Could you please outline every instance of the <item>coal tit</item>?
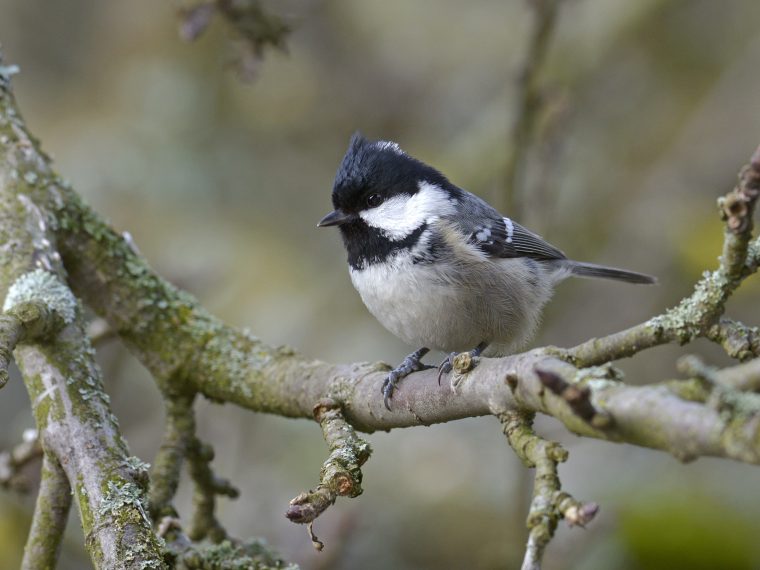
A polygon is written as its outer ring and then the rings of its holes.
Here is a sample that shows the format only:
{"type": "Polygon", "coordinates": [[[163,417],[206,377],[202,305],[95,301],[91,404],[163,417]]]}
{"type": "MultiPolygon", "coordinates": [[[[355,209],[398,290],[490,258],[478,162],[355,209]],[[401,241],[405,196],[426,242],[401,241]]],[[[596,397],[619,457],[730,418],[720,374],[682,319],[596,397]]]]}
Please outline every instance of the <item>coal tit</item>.
{"type": "Polygon", "coordinates": [[[472,356],[503,356],[521,348],[536,331],[542,309],[552,295],[555,284],[571,276],[604,278],[639,284],[650,284],[656,281],[649,275],[567,259],[564,253],[508,217],[504,217],[482,199],[452,184],[442,173],[405,153],[395,142],[370,141],[355,133],[337,172],[332,193],[334,211],[326,215],[317,226],[338,226],[346,249],[351,279],[368,310],[391,332],[408,344],[421,347],[390,372],[382,388],[385,405],[390,411],[390,399],[400,378],[427,367],[420,360],[431,348],[450,354],[439,366],[439,376],[452,370],[453,358],[459,351],[469,351],[472,356]]]}

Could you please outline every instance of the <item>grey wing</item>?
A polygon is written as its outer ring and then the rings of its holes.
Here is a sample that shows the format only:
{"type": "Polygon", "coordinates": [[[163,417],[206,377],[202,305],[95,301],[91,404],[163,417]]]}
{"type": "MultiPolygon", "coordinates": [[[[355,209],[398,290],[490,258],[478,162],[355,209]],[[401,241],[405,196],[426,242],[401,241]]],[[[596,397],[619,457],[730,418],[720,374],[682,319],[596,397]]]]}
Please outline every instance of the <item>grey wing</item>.
{"type": "Polygon", "coordinates": [[[468,193],[465,199],[460,202],[456,219],[451,218],[468,238],[469,242],[475,245],[490,256],[500,258],[513,258],[526,257],[537,260],[545,260],[566,259],[565,254],[539,236],[507,217],[503,217],[491,206],[476,196],[468,193]]]}

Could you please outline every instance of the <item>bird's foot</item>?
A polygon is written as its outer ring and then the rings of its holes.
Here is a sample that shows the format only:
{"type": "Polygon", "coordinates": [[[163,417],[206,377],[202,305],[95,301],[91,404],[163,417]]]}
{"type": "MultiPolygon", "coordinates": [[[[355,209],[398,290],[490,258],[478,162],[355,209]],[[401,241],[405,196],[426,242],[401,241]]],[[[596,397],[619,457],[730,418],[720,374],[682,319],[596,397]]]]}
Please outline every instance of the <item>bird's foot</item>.
{"type": "MultiPolygon", "coordinates": [[[[481,343],[475,348],[469,351],[459,353],[453,352],[448,355],[440,364],[438,368],[438,382],[440,386],[442,375],[454,371],[459,374],[464,374],[470,371],[476,365],[475,360],[485,349],[489,343],[481,343]]],[[[458,383],[456,379],[453,384],[455,388],[458,383]]]]}
{"type": "Polygon", "coordinates": [[[424,370],[433,367],[424,364],[419,360],[430,350],[424,347],[405,357],[399,366],[389,372],[381,388],[381,392],[383,396],[386,409],[391,410],[390,405],[390,401],[399,381],[413,372],[424,370]]]}

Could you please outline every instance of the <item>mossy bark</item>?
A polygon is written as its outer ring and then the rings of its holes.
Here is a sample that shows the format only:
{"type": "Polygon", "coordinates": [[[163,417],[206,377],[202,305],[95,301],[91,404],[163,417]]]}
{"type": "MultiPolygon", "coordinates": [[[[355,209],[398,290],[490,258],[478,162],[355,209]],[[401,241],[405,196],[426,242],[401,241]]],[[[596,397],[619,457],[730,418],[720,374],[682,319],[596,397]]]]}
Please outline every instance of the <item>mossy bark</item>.
{"type": "Polygon", "coordinates": [[[63,528],[60,501],[53,492],[54,478],[59,492],[64,476],[73,490],[91,558],[96,568],[160,568],[163,564],[161,550],[143,506],[145,491],[136,482],[139,478],[126,463],[129,454],[103,388],[101,374],[93,359],[94,353],[85,333],[81,307],[67,287],[65,273],[52,230],[58,223],[49,208],[59,194],[60,183],[50,169],[49,161],[26,130],[5,82],[0,82],[0,250],[11,253],[0,258],[0,294],[5,300],[3,310],[23,320],[21,308],[30,304],[42,306],[59,325],[55,332],[42,330],[25,336],[13,352],[26,384],[42,445],[48,458],[42,481],[51,486],[43,488],[26,559],[53,565],[63,528]]]}
{"type": "Polygon", "coordinates": [[[36,503],[32,524],[25,548],[22,564],[22,570],[53,570],[56,566],[62,540],[71,504],[71,490],[65,473],[56,459],[49,454],[45,454],[43,460],[40,487],[36,503]]]}

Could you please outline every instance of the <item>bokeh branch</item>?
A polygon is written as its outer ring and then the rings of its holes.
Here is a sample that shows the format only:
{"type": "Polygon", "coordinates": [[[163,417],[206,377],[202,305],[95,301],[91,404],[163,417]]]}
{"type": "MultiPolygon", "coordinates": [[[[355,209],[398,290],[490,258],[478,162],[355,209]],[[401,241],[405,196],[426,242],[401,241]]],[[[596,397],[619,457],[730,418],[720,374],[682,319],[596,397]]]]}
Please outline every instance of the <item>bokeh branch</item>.
{"type": "Polygon", "coordinates": [[[188,535],[192,540],[197,541],[207,538],[214,543],[220,543],[227,537],[227,533],[215,516],[216,500],[217,495],[225,496],[233,499],[239,497],[239,492],[229,481],[214,474],[210,466],[214,456],[213,448],[195,437],[190,440],[190,445],[187,458],[190,475],[194,483],[195,488],[193,500],[194,510],[190,528],[188,535]]]}
{"type": "Polygon", "coordinates": [[[540,85],[540,78],[556,23],[561,0],[526,0],[532,11],[533,22],[530,32],[527,52],[520,72],[509,151],[505,172],[505,186],[502,199],[496,201],[497,209],[508,213],[515,218],[520,219],[523,205],[523,184],[528,157],[537,127],[542,115],[544,98],[540,85]]]}
{"type": "Polygon", "coordinates": [[[215,15],[219,15],[227,22],[237,41],[237,54],[235,60],[235,65],[242,79],[249,81],[256,77],[261,61],[268,47],[285,51],[285,41],[291,28],[279,17],[266,11],[262,6],[260,0],[205,0],[179,9],[180,27],[180,34],[186,41],[193,41],[202,35],[211,23],[215,15]]]}
{"type": "Polygon", "coordinates": [[[215,515],[216,495],[223,495],[236,499],[239,493],[228,481],[215,475],[210,466],[214,456],[214,452],[211,446],[200,441],[196,434],[195,417],[193,407],[194,395],[184,394],[165,393],[166,417],[165,433],[151,473],[150,508],[155,520],[175,518],[177,514],[172,502],[179,484],[182,464],[186,461],[195,488],[193,497],[194,509],[188,536],[191,541],[199,541],[207,537],[212,543],[219,543],[228,537],[215,515]]]}
{"type": "Polygon", "coordinates": [[[0,452],[0,486],[20,492],[24,492],[28,490],[28,483],[22,472],[25,467],[42,456],[43,452],[38,439],[36,430],[25,430],[23,441],[13,447],[11,450],[0,452]]]}

